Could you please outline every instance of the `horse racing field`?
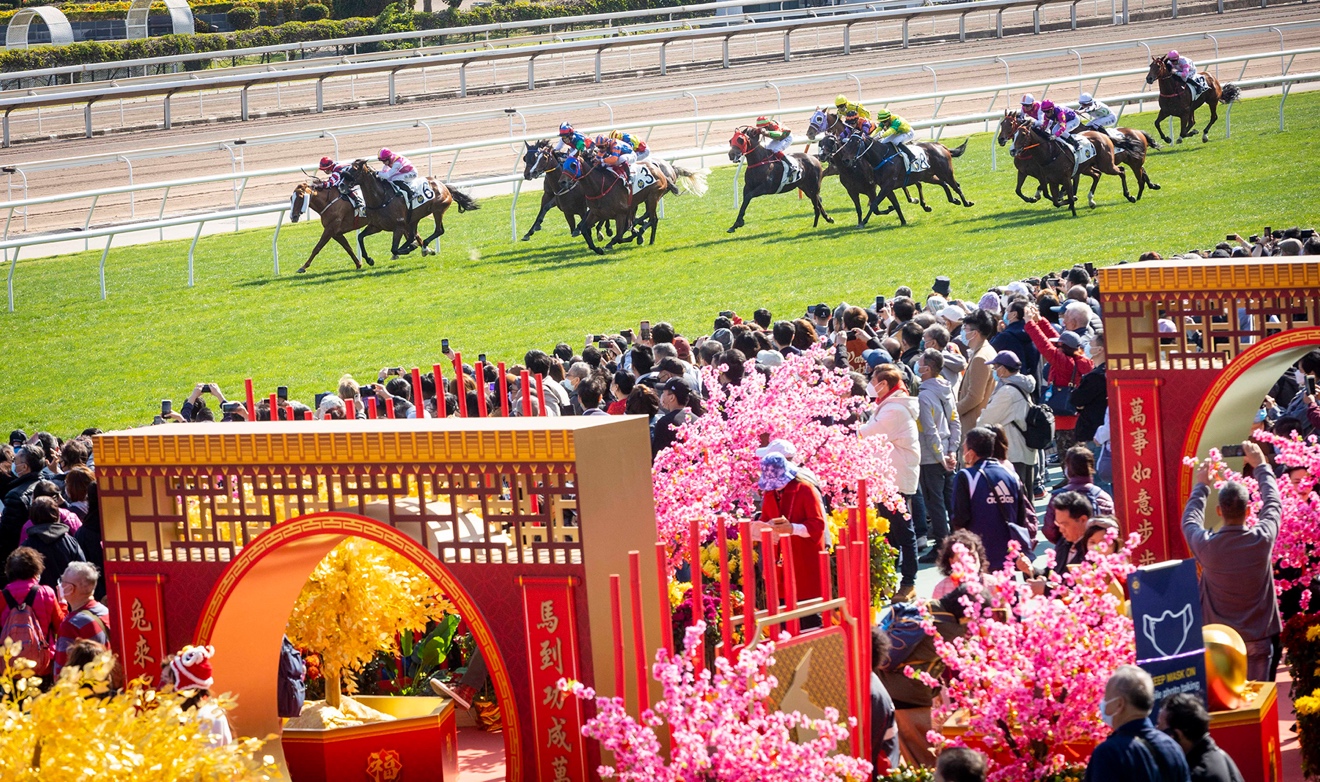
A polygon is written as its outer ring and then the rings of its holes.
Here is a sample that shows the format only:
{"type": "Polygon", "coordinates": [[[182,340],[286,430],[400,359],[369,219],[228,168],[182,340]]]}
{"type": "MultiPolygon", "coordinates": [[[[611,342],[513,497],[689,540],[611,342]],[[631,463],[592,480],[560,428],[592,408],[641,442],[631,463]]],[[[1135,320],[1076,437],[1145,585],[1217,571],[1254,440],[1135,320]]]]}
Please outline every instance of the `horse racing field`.
{"type": "MultiPolygon", "coordinates": [[[[933,212],[904,204],[908,227],[885,215],[858,230],[850,202],[835,178],[826,180],[823,201],[837,223],[812,230],[810,203],[788,194],[755,200],[745,227],[733,236],[732,168],[716,169],[705,199],[669,197],[655,247],[629,245],[598,258],[568,232],[557,211],[531,242],[509,242],[509,199],[491,197],[478,212],[449,212],[440,256],[389,261],[386,239],[371,239],[378,265],[357,272],[337,246],[327,246],[306,275],[293,275],[319,236],[319,223],[286,225],[280,236],[282,276],[272,276],[269,229],[203,238],[196,251],[196,287],[185,287],[186,240],[112,249],[107,266],[109,300],[98,298],[99,251],[19,262],[15,280],[17,312],[4,315],[5,370],[0,388],[6,426],[71,434],[90,424],[110,428],[149,423],[164,397],[180,405],[196,381],[215,381],[234,399],[241,395],[243,378],[251,375],[262,393],[287,384],[292,397],[309,401],[348,371],[363,380],[385,365],[427,366],[440,359],[441,337],[472,361],[483,351],[494,360],[519,361],[524,350],[565,340],[580,348],[585,334],[636,326],[639,319],[669,320],[691,337],[706,332],[716,311],[732,308],[747,317],[761,305],[780,317],[797,316],[816,301],[866,303],[902,284],[923,287],[938,273],[951,276],[957,298],[976,298],[987,286],[1085,261],[1106,265],[1152,250],[1167,254],[1212,246],[1228,233],[1255,234],[1264,228],[1320,223],[1320,93],[1294,93],[1286,103],[1287,131],[1279,132],[1278,98],[1249,99],[1233,107],[1231,140],[1217,126],[1208,145],[1196,139],[1152,153],[1147,166],[1159,189],[1132,205],[1123,199],[1116,177],[1101,182],[1094,211],[1082,200],[1077,219],[1044,203],[1024,204],[1013,193],[1015,174],[1006,148],[998,151],[999,171],[990,171],[990,137],[979,133],[955,168],[974,208],[954,207],[936,187],[925,190],[933,212]]],[[[529,226],[537,208],[539,182],[526,189],[519,205],[519,229],[529,226]]],[[[1125,116],[1123,124],[1152,131],[1153,114],[1125,116]]],[[[789,123],[804,129],[805,116],[789,123]]]]}

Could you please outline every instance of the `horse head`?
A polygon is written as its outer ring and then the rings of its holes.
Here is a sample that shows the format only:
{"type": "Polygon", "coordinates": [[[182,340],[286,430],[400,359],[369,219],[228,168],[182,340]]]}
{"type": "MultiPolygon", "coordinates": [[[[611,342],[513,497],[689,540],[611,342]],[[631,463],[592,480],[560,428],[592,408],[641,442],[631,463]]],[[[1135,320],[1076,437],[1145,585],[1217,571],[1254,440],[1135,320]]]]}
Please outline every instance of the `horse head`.
{"type": "Polygon", "coordinates": [[[837,142],[837,147],[832,155],[832,162],[836,165],[849,169],[856,167],[858,158],[862,155],[863,149],[862,144],[864,137],[861,133],[854,132],[845,140],[837,142]]]}
{"type": "Polygon", "coordinates": [[[810,119],[807,132],[807,139],[814,140],[817,135],[827,132],[833,123],[831,116],[824,110],[817,108],[810,119]]]}
{"type": "Polygon", "coordinates": [[[750,133],[751,129],[743,127],[736,130],[730,140],[730,148],[729,157],[730,161],[736,163],[740,161],[743,157],[748,156],[755,147],[750,133]]]}
{"type": "Polygon", "coordinates": [[[838,149],[838,141],[837,137],[827,132],[819,141],[817,158],[823,163],[829,162],[838,149]]]}
{"type": "Polygon", "coordinates": [[[1023,114],[1019,111],[1005,110],[1004,115],[999,124],[996,139],[999,146],[1003,147],[1013,136],[1016,132],[1017,128],[1023,120],[1023,114]]]}
{"type": "Polygon", "coordinates": [[[1149,85],[1154,83],[1160,79],[1171,74],[1171,70],[1166,56],[1162,55],[1152,56],[1152,61],[1144,82],[1149,85]]]}
{"type": "Polygon", "coordinates": [[[1012,146],[1010,151],[1014,158],[1029,158],[1031,150],[1041,147],[1045,140],[1038,135],[1037,128],[1029,123],[1018,123],[1014,132],[1012,146]]]}
{"type": "MultiPolygon", "coordinates": [[[[311,199],[316,189],[312,183],[300,183],[295,188],[291,197],[290,214],[291,222],[297,223],[302,215],[308,213],[311,199]]],[[[313,180],[318,184],[321,180],[313,180]]]]}

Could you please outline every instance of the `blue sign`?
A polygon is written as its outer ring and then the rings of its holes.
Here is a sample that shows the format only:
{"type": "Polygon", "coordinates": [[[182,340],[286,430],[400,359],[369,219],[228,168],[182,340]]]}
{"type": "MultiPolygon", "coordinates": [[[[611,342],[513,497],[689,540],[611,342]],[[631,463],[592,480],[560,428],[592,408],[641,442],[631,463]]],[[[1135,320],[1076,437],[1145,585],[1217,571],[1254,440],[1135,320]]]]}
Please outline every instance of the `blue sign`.
{"type": "Polygon", "coordinates": [[[1166,696],[1183,692],[1193,693],[1206,702],[1207,691],[1201,607],[1195,560],[1165,562],[1137,569],[1128,579],[1135,633],[1137,663],[1154,679],[1156,711],[1152,712],[1151,719],[1156,719],[1159,704],[1166,696]]]}
{"type": "Polygon", "coordinates": [[[1165,697],[1179,693],[1190,693],[1196,695],[1204,704],[1207,700],[1207,688],[1204,650],[1197,650],[1170,657],[1149,659],[1140,662],[1139,666],[1151,675],[1154,683],[1154,706],[1150,716],[1151,721],[1157,720],[1160,706],[1165,697]]]}

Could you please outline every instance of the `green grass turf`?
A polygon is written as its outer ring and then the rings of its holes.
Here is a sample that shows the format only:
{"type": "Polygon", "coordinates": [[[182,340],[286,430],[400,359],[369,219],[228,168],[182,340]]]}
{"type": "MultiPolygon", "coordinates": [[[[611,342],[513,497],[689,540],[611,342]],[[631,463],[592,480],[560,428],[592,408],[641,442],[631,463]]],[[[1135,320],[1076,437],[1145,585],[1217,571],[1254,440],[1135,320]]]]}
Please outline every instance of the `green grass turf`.
{"type": "MultiPolygon", "coordinates": [[[[163,397],[181,405],[195,381],[213,381],[237,399],[244,376],[254,377],[259,394],[285,383],[299,400],[333,388],[343,371],[365,380],[384,365],[427,366],[439,359],[442,336],[471,361],[481,352],[513,363],[530,347],[548,348],[561,339],[580,348],[585,334],[636,325],[641,318],[672,321],[683,334],[702,334],[717,311],[731,308],[747,316],[760,305],[780,316],[797,316],[814,301],[866,303],[904,283],[923,290],[938,273],[949,275],[957,297],[974,298],[988,286],[1082,261],[1110,263],[1153,249],[1166,254],[1214,244],[1230,231],[1251,235],[1265,226],[1315,225],[1320,214],[1320,93],[1300,93],[1287,100],[1287,132],[1278,130],[1278,98],[1245,101],[1233,110],[1233,138],[1223,140],[1221,123],[1208,145],[1195,140],[1153,154],[1148,169],[1163,189],[1132,205],[1123,200],[1116,177],[1100,184],[1095,211],[1080,207],[1077,219],[1044,204],[1024,204],[1013,193],[1015,175],[1006,150],[999,150],[999,171],[989,170],[990,137],[977,135],[956,170],[974,208],[955,207],[927,188],[931,214],[906,204],[907,228],[886,215],[857,230],[850,203],[836,179],[826,181],[825,203],[837,224],[812,230],[810,203],[788,194],[755,200],[746,227],[731,237],[724,232],[733,220],[731,168],[715,171],[707,198],[669,198],[655,248],[630,246],[597,258],[579,239],[571,239],[557,211],[531,243],[509,242],[509,198],[489,198],[478,213],[451,214],[440,257],[390,260],[382,237],[373,239],[378,266],[355,272],[338,246],[327,246],[307,275],[293,275],[319,235],[319,224],[286,226],[280,238],[283,275],[272,277],[269,229],[202,239],[196,253],[196,287],[186,288],[186,240],[112,249],[107,266],[109,299],[99,300],[97,268],[101,251],[19,262],[15,280],[17,312],[3,317],[5,358],[0,388],[0,428],[44,428],[65,436],[93,424],[107,429],[148,423],[163,397]]],[[[540,187],[519,202],[520,230],[531,224],[540,187]]],[[[1124,124],[1151,130],[1153,115],[1128,117],[1124,124]]]]}

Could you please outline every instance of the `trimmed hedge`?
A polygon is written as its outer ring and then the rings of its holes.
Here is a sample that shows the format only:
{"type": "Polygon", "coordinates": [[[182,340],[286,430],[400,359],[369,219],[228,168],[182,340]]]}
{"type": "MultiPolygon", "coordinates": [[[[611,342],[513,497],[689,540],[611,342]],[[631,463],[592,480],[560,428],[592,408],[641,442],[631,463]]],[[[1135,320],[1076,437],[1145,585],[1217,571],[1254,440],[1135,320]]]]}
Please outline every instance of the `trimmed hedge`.
{"type": "MultiPolygon", "coordinates": [[[[519,0],[511,2],[472,7],[468,10],[449,10],[433,13],[419,12],[415,14],[417,29],[435,29],[506,22],[525,21],[570,16],[610,13],[648,9],[663,9],[682,5],[693,0],[562,0],[558,2],[536,3],[519,0]]],[[[622,20],[625,24],[634,20],[622,20]]]]}
{"type": "Polygon", "coordinates": [[[330,14],[329,8],[321,3],[314,2],[303,6],[299,11],[299,16],[300,20],[306,22],[319,21],[328,18],[330,14]]]}
{"type": "Polygon", "coordinates": [[[259,13],[256,8],[249,6],[236,6],[226,11],[226,18],[231,27],[237,30],[248,30],[257,26],[259,13]]]}
{"type": "MultiPolygon", "coordinates": [[[[207,14],[226,14],[233,8],[241,6],[255,8],[259,14],[259,25],[272,26],[294,21],[312,21],[328,17],[329,13],[311,20],[302,18],[302,9],[309,5],[328,6],[315,0],[227,0],[223,2],[206,2],[190,3],[194,15],[207,14]]],[[[51,2],[63,12],[70,21],[123,20],[130,6],[130,2],[51,2]]],[[[168,10],[163,3],[153,3],[151,15],[168,15],[168,10]]],[[[0,24],[7,24],[9,19],[16,13],[15,9],[0,11],[0,24]]],[[[351,14],[348,16],[375,16],[378,12],[362,14],[351,14]]]]}

